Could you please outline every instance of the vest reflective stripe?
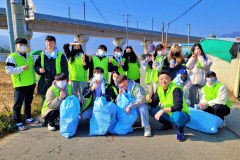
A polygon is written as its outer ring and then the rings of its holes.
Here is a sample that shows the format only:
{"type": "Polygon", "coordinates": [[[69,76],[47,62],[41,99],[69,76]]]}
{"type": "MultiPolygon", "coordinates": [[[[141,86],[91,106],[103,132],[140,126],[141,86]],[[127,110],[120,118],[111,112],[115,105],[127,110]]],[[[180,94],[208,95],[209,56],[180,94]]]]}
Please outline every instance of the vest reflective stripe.
{"type": "Polygon", "coordinates": [[[96,69],[94,68],[99,67],[103,68],[104,72],[104,78],[106,81],[107,83],[109,78],[108,77],[108,66],[109,58],[107,57],[105,57],[100,60],[98,56],[94,56],[92,57],[93,61],[93,65],[94,67],[92,68],[96,69]]]}
{"type": "MultiPolygon", "coordinates": [[[[55,95],[55,97],[59,97],[60,95],[60,90],[56,88],[53,86],[52,86],[48,89],[52,89],[55,95]]],[[[41,110],[41,115],[45,114],[44,113],[48,108],[46,104],[46,98],[43,105],[43,106],[41,110]]],[[[71,96],[72,94],[72,90],[71,85],[67,85],[67,87],[68,95],[71,96]]]]}
{"type": "Polygon", "coordinates": [[[127,78],[131,80],[136,80],[140,79],[140,69],[138,65],[138,62],[134,62],[136,63],[128,63],[128,67],[127,78]]]}
{"type": "MultiPolygon", "coordinates": [[[[150,84],[152,82],[158,82],[158,72],[162,70],[160,70],[158,71],[154,69],[150,69],[150,67],[148,64],[148,68],[146,74],[145,80],[145,84],[150,84]],[[152,74],[152,79],[151,77],[152,74]]],[[[164,57],[160,56],[157,56],[155,59],[156,62],[161,61],[159,60],[163,61],[164,57]]]]}
{"type": "Polygon", "coordinates": [[[11,54],[8,56],[12,56],[15,62],[15,67],[20,67],[26,65],[30,66],[29,67],[29,69],[21,72],[22,73],[15,75],[17,74],[11,74],[12,82],[13,82],[13,86],[14,88],[18,87],[29,86],[35,83],[35,74],[33,66],[34,64],[34,59],[29,54],[27,57],[27,61],[25,60],[23,56],[19,56],[17,52],[15,52],[11,54]]]}
{"type": "Polygon", "coordinates": [[[118,92],[116,87],[114,86],[112,86],[112,88],[115,94],[118,95],[118,92]]]}
{"type": "MultiPolygon", "coordinates": [[[[82,113],[89,107],[92,101],[92,97],[93,99],[92,95],[92,93],[88,99],[87,97],[86,103],[81,112],[82,113]]],[[[105,89],[107,89],[108,85],[107,83],[105,86],[105,89]]],[[[91,84],[89,87],[91,88],[91,84]]]]}
{"type": "MultiPolygon", "coordinates": [[[[174,105],[173,102],[173,92],[175,88],[180,88],[182,91],[181,87],[178,86],[172,82],[170,82],[170,83],[167,90],[166,94],[165,95],[164,90],[162,86],[159,86],[157,91],[159,98],[161,104],[163,104],[163,108],[168,108],[173,106],[174,105]]],[[[181,111],[187,113],[189,116],[190,114],[190,112],[186,103],[184,96],[183,97],[183,107],[181,111]]],[[[171,113],[167,113],[171,116],[172,116],[172,112],[169,112],[171,113]]]]}
{"type": "MultiPolygon", "coordinates": [[[[203,88],[204,92],[206,96],[206,100],[209,101],[217,98],[218,93],[219,89],[223,84],[221,83],[217,83],[218,84],[214,84],[212,87],[208,87],[206,84],[203,88]]],[[[226,104],[230,109],[232,106],[232,104],[230,100],[229,101],[229,97],[226,104]]]]}
{"type": "MultiPolygon", "coordinates": [[[[122,64],[119,68],[118,66],[118,71],[120,75],[126,75],[126,72],[124,70],[122,64]]],[[[113,66],[117,66],[118,63],[117,62],[114,58],[112,62],[113,66]]],[[[125,62],[125,58],[123,58],[122,61],[123,65],[125,62]]]]}
{"type": "MultiPolygon", "coordinates": [[[[61,58],[62,54],[63,53],[59,52],[57,54],[56,63],[55,61],[56,74],[62,73],[61,72],[61,58]]],[[[44,68],[44,52],[42,51],[40,55],[41,55],[41,68],[44,68]]],[[[38,82],[40,80],[41,76],[42,75],[38,75],[38,82]]]]}
{"type": "Polygon", "coordinates": [[[87,80],[87,70],[84,69],[82,59],[82,53],[80,56],[76,56],[74,61],[71,64],[71,58],[68,62],[69,78],[69,80],[75,81],[86,82],[87,80]]]}

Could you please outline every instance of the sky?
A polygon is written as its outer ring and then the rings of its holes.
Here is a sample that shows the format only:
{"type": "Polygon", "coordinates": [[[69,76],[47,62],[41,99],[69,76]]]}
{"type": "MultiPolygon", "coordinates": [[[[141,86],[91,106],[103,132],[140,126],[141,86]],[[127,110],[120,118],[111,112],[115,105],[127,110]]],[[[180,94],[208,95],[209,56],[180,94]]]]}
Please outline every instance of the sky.
{"type": "MultiPolygon", "coordinates": [[[[126,26],[124,14],[129,13],[129,27],[136,27],[138,22],[138,28],[152,30],[152,17],[155,31],[161,31],[162,22],[166,23],[171,21],[180,15],[199,0],[85,0],[86,8],[86,20],[91,21],[104,23],[108,22],[110,24],[126,26]],[[106,22],[94,7],[91,1],[93,1],[106,20],[106,22]]],[[[240,14],[237,14],[240,4],[240,0],[202,0],[200,3],[182,17],[170,25],[169,30],[170,33],[174,33],[188,35],[188,29],[187,24],[191,24],[191,35],[202,37],[200,36],[206,37],[212,34],[220,35],[222,34],[235,32],[240,30],[240,14]]],[[[33,0],[37,10],[36,12],[58,16],[68,17],[68,7],[70,7],[70,14],[71,18],[79,19],[83,19],[83,4],[84,0],[33,0]]],[[[5,7],[5,0],[0,0],[0,7],[5,7]]],[[[7,31],[0,30],[0,35],[7,35],[7,31]]],[[[35,34],[34,36],[39,36],[35,34]]]]}

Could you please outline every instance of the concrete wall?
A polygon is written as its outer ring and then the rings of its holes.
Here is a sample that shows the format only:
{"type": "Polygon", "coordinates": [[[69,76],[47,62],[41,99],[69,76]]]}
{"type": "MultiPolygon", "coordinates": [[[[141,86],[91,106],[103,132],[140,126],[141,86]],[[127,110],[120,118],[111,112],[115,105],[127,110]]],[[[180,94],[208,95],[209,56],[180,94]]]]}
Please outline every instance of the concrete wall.
{"type": "Polygon", "coordinates": [[[231,92],[233,92],[235,97],[237,97],[238,92],[239,88],[239,57],[235,59],[232,60],[231,63],[229,63],[226,61],[213,56],[209,55],[211,58],[213,62],[212,67],[211,65],[211,70],[215,72],[216,72],[218,80],[224,84],[231,92]]]}

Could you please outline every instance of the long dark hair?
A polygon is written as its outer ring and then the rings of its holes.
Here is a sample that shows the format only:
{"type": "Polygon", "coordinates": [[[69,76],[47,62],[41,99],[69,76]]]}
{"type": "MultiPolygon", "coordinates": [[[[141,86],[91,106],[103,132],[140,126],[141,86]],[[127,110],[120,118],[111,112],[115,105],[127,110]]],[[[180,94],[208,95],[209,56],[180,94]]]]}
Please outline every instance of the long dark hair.
{"type": "Polygon", "coordinates": [[[189,54],[188,59],[191,57],[194,52],[196,46],[198,46],[201,51],[201,55],[205,58],[203,59],[207,59],[207,58],[202,48],[201,44],[197,43],[192,46],[190,56],[189,54]]]}
{"type": "Polygon", "coordinates": [[[162,44],[158,44],[155,49],[154,58],[155,59],[156,58],[158,54],[157,51],[160,50],[164,49],[164,46],[162,44]]]}
{"type": "Polygon", "coordinates": [[[114,71],[111,73],[110,84],[111,86],[115,86],[116,88],[113,78],[113,74],[116,73],[118,75],[120,75],[118,71],[114,71]]]}
{"type": "Polygon", "coordinates": [[[137,56],[132,47],[131,46],[127,46],[124,51],[123,58],[127,59],[125,60],[130,60],[131,63],[133,63],[137,62],[137,56]],[[130,55],[129,53],[126,53],[126,50],[128,49],[132,50],[131,51],[130,55]]]}
{"type": "MultiPolygon", "coordinates": [[[[75,59],[75,57],[77,53],[74,52],[74,46],[72,46],[71,53],[72,53],[70,57],[70,63],[73,63],[75,59]]],[[[84,53],[83,50],[82,46],[80,44],[80,53],[84,53]]]]}

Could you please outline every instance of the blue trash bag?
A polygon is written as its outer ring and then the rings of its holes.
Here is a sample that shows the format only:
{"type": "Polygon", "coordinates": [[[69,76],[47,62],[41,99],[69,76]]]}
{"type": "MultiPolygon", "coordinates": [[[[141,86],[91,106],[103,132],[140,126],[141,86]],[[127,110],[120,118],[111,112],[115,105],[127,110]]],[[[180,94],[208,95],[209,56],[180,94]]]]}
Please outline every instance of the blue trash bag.
{"type": "Polygon", "coordinates": [[[215,115],[209,113],[201,110],[199,110],[189,107],[191,120],[186,124],[186,127],[188,127],[192,129],[207,133],[217,133],[218,131],[219,126],[221,126],[223,122],[223,120],[219,117],[215,115]]]}
{"type": "Polygon", "coordinates": [[[111,102],[107,102],[105,97],[97,97],[95,101],[94,100],[94,104],[92,116],[90,120],[90,130],[89,134],[90,136],[99,135],[103,135],[107,134],[109,130],[116,122],[116,116],[117,108],[116,104],[115,104],[111,102]]]}
{"type": "Polygon", "coordinates": [[[65,100],[64,99],[60,106],[60,134],[65,137],[68,138],[72,137],[76,133],[78,125],[79,119],[80,107],[80,103],[77,97],[73,95],[72,96],[68,96],[65,100]]]}
{"type": "Polygon", "coordinates": [[[110,129],[110,132],[116,134],[123,135],[133,131],[132,128],[132,126],[137,119],[138,117],[138,113],[137,109],[130,109],[130,114],[127,114],[125,110],[130,103],[136,100],[135,98],[131,97],[132,96],[126,93],[123,93],[120,97],[117,104],[117,121],[112,129],[110,129]]]}

